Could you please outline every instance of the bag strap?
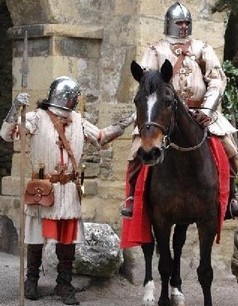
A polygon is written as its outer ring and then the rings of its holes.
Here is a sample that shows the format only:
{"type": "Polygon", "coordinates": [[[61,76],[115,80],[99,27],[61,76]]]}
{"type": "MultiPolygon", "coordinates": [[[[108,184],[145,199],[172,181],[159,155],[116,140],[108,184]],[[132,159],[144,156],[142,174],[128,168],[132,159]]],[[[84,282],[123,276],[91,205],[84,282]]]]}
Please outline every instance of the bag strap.
{"type": "Polygon", "coordinates": [[[180,54],[179,55],[173,69],[173,75],[174,75],[178,72],[181,67],[183,61],[186,55],[188,55],[188,49],[191,44],[191,41],[188,41],[187,43],[178,47],[177,50],[174,46],[173,50],[176,54],[180,54]],[[181,53],[176,53],[179,51],[181,53]]]}
{"type": "Polygon", "coordinates": [[[75,159],[74,155],[67,139],[64,132],[64,128],[62,123],[57,116],[47,109],[46,111],[54,125],[54,126],[58,133],[61,141],[69,156],[69,157],[71,160],[74,171],[77,172],[77,163],[75,159]]]}

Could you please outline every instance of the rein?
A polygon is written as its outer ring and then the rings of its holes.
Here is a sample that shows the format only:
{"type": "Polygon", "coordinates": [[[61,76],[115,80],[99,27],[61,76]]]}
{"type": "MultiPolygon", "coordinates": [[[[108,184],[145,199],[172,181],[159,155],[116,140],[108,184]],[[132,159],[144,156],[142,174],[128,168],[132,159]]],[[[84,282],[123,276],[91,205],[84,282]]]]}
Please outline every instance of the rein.
{"type": "Polygon", "coordinates": [[[177,145],[176,144],[171,142],[170,144],[169,142],[169,145],[165,147],[166,149],[170,147],[172,147],[172,148],[182,152],[186,152],[193,151],[199,148],[203,143],[207,137],[207,133],[208,131],[206,127],[204,130],[204,134],[202,139],[201,142],[196,145],[192,147],[181,147],[177,145]]]}

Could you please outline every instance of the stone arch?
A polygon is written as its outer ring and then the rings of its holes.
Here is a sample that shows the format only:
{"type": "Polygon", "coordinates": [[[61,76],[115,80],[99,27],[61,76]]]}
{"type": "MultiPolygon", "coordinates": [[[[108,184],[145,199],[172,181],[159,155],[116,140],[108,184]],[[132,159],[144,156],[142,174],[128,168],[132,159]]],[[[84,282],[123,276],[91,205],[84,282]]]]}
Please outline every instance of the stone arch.
{"type": "Polygon", "coordinates": [[[91,0],[93,2],[93,6],[86,2],[81,4],[80,1],[51,0],[33,0],[29,1],[19,0],[18,1],[12,0],[6,0],[8,8],[11,13],[14,26],[30,24],[72,24],[76,25],[81,24],[84,19],[82,17],[84,12],[88,11],[90,8],[91,14],[91,18],[95,19],[95,17],[100,14],[101,1],[97,1],[91,0]]]}

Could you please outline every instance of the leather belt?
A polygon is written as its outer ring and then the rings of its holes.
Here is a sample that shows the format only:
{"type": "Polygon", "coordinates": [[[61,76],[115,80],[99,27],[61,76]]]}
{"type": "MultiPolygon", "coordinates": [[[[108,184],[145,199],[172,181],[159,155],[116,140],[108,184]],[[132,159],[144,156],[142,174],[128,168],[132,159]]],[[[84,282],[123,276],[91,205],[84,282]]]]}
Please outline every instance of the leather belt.
{"type": "Polygon", "coordinates": [[[186,103],[188,107],[192,107],[199,108],[202,106],[203,101],[199,100],[188,100],[190,99],[186,100],[186,103]]]}
{"type": "MultiPolygon", "coordinates": [[[[44,179],[46,179],[50,180],[51,183],[56,183],[60,182],[60,184],[64,185],[69,182],[72,181],[76,180],[76,175],[72,173],[55,173],[51,174],[46,174],[44,177],[44,179]]],[[[37,179],[39,179],[39,177],[38,173],[33,173],[32,176],[32,178],[37,179]]]]}

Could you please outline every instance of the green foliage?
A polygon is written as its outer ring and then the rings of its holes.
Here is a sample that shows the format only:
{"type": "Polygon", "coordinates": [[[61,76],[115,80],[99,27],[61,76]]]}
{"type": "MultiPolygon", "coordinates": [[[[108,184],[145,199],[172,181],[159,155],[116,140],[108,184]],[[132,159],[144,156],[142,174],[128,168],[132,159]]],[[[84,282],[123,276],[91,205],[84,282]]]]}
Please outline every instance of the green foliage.
{"type": "Polygon", "coordinates": [[[223,69],[227,77],[227,85],[223,98],[223,105],[222,103],[223,112],[227,119],[234,123],[237,127],[238,119],[238,68],[233,65],[232,62],[227,60],[228,61],[224,61],[223,65],[223,69]]]}

